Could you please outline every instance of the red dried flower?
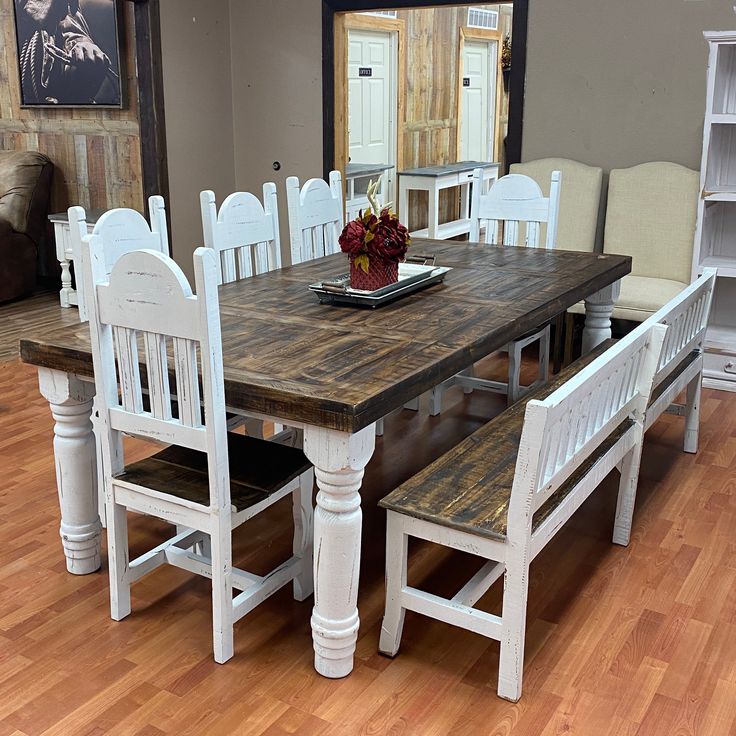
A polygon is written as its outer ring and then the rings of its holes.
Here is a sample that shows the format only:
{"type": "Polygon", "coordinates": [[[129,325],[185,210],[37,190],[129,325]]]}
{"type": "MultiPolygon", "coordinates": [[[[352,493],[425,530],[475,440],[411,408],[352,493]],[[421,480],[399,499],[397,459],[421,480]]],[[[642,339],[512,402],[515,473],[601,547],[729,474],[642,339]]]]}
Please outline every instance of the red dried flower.
{"type": "Polygon", "coordinates": [[[339,240],[342,251],[354,256],[366,256],[361,260],[369,268],[370,258],[374,256],[382,261],[397,262],[403,260],[410,242],[410,238],[406,227],[400,224],[398,217],[385,207],[378,217],[369,209],[358,218],[348,223],[343,230],[339,240]]]}

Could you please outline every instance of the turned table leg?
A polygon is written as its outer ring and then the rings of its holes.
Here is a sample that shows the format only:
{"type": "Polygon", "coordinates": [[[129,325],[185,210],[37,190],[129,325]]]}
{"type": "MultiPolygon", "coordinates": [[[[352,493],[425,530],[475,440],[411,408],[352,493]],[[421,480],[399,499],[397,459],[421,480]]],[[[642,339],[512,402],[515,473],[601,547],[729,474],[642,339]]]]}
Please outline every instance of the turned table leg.
{"type": "Polygon", "coordinates": [[[352,671],[359,624],[357,605],[362,520],[360,491],[364,470],[375,448],[375,426],[371,425],[354,434],[310,426],[304,428],[304,452],[315,467],[315,477],[319,488],[314,520],[314,567],[315,601],[311,621],[315,654],[315,668],[319,674],[332,678],[344,677],[352,671]]]}
{"type": "Polygon", "coordinates": [[[616,281],[585,299],[586,316],[582,339],[582,353],[586,354],[598,345],[611,337],[611,316],[620,292],[620,281],[616,281]]]}
{"type": "Polygon", "coordinates": [[[98,510],[96,446],[91,418],[95,385],[81,380],[75,375],[44,368],[39,368],[39,384],[42,395],[48,400],[55,423],[54,450],[58,492],[61,511],[61,523],[60,532],[69,572],[80,575],[94,572],[101,567],[100,548],[101,526],[98,510]]]}

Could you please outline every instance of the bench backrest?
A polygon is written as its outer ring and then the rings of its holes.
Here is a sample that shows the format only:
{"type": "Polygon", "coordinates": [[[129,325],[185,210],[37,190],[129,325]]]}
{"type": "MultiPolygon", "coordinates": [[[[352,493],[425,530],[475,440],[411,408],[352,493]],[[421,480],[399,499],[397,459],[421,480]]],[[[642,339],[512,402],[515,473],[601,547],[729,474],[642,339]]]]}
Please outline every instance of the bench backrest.
{"type": "Polygon", "coordinates": [[[281,268],[281,258],[276,184],[270,182],[263,185],[263,205],[254,194],[247,192],[234,192],[223,201],[218,214],[214,191],[202,191],[200,195],[201,212],[205,245],[218,252],[218,267],[221,283],[227,283],[281,268]]]}
{"type": "Polygon", "coordinates": [[[552,171],[549,197],[544,196],[540,187],[531,177],[519,174],[510,174],[502,177],[493,183],[488,193],[483,194],[483,169],[474,169],[470,219],[470,241],[480,242],[480,229],[485,226],[485,243],[497,245],[539,247],[541,225],[546,224],[545,248],[551,249],[556,247],[561,175],[559,171],[552,171]]]}
{"type": "MultiPolygon", "coordinates": [[[[169,251],[168,235],[164,198],[159,195],[153,195],[148,200],[149,207],[150,227],[144,216],[136,210],[128,208],[115,208],[106,212],[98,219],[91,232],[100,239],[106,274],[110,273],[113,266],[121,256],[134,250],[151,249],[168,255],[169,251]]],[[[77,206],[68,208],[70,235],[76,253],[80,253],[81,241],[88,236],[88,227],[84,208],[77,206]]],[[[89,317],[86,301],[86,289],[78,287],[78,304],[80,321],[87,321],[89,317]]]]}
{"type": "Polygon", "coordinates": [[[681,292],[645,321],[641,326],[650,326],[657,323],[667,325],[668,329],[654,380],[654,387],[662,382],[692,350],[702,348],[708,321],[717,272],[716,268],[706,268],[700,277],[681,292]]]}
{"type": "Polygon", "coordinates": [[[525,524],[533,514],[607,438],[626,418],[633,415],[641,426],[667,329],[664,325],[654,324],[646,328],[642,325],[596,359],[544,400],[532,400],[527,403],[509,509],[509,532],[514,525],[525,524]]]}
{"type": "Polygon", "coordinates": [[[213,250],[200,247],[194,253],[196,297],[179,266],[168,256],[152,250],[139,250],[122,255],[107,275],[103,248],[99,236],[92,235],[82,242],[82,262],[90,313],[90,328],[105,474],[119,472],[124,464],[121,433],[207,452],[212,506],[222,508],[229,504],[229,487],[222,351],[219,312],[216,254],[213,250]],[[150,409],[144,407],[141,365],[145,370],[150,409]],[[176,398],[176,417],[172,410],[172,396],[176,398]],[[202,389],[200,393],[198,364],[201,368],[202,389]]]}
{"type": "Polygon", "coordinates": [[[340,251],[338,240],[344,226],[343,189],[341,174],[337,171],[331,171],[329,177],[329,183],[319,178],[309,179],[300,190],[300,183],[298,177],[287,177],[286,184],[292,265],[326,256],[340,251]]]}

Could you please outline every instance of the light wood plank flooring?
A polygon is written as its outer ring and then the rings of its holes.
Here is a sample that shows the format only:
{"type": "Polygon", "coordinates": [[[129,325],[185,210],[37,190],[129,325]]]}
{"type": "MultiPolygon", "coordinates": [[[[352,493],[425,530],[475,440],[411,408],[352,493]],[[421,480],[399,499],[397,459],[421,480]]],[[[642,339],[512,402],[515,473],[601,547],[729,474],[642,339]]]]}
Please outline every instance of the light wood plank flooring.
{"type": "MultiPolygon", "coordinates": [[[[531,574],[524,697],[515,705],[496,698],[498,643],[409,613],[400,654],[392,661],[376,653],[383,603],[384,516],[375,503],[389,490],[502,408],[497,397],[449,390],[441,419],[405,411],[390,416],[364,483],[364,539],[360,599],[361,630],[354,673],[341,681],[328,681],[313,673],[309,618],[311,602],[296,603],[285,588],[236,625],[236,657],[223,667],[212,660],[209,583],[170,567],[157,571],[133,587],[133,614],[121,623],[109,619],[106,572],[78,578],[66,574],[60,543],[52,450],[52,419],[37,389],[35,369],[8,359],[0,369],[0,736],[131,734],[281,735],[406,734],[448,736],[553,736],[561,733],[588,736],[729,736],[736,733],[736,395],[704,391],[701,452],[695,457],[681,453],[681,419],[667,415],[648,433],[632,541],[627,549],[610,545],[615,499],[615,478],[609,478],[534,563],[531,574]]],[[[290,510],[284,502],[240,529],[236,536],[236,562],[257,572],[290,553],[290,510]]],[[[418,544],[410,557],[410,580],[440,594],[450,594],[479,566],[471,557],[418,544]]],[[[131,518],[132,554],[164,538],[166,527],[150,518],[131,518]]],[[[10,343],[9,330],[23,331],[22,309],[6,332],[5,308],[0,309],[0,346],[10,343]]],[[[498,583],[480,603],[489,610],[498,610],[501,589],[498,583]]],[[[135,455],[146,451],[138,444],[129,444],[135,455]]]]}

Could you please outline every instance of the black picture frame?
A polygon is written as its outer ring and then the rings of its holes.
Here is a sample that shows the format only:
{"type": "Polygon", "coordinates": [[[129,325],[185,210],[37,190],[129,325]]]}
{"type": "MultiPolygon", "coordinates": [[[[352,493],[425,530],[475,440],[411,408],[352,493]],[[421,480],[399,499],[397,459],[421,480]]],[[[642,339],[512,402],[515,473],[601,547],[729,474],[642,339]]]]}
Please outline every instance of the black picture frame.
{"type": "Polygon", "coordinates": [[[13,0],[21,108],[93,108],[120,109],[125,106],[121,52],[122,34],[121,1],[116,0],[36,0],[32,3],[27,0],[13,0]],[[75,57],[75,47],[80,46],[84,61],[80,62],[75,57]],[[106,59],[100,61],[100,52],[106,59]]]}

